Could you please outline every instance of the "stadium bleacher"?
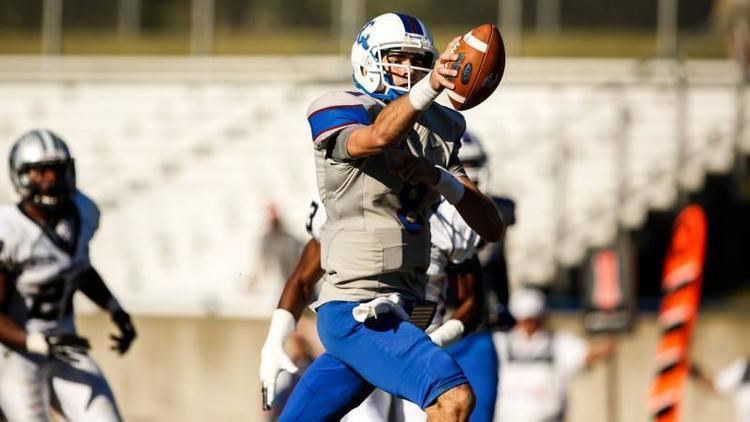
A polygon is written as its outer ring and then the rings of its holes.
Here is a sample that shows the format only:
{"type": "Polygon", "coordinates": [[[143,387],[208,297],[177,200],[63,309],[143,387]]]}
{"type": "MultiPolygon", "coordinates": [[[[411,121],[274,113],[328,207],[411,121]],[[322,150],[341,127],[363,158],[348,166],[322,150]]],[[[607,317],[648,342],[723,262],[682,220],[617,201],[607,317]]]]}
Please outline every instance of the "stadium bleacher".
{"type": "MultiPolygon", "coordinates": [[[[80,186],[100,202],[105,213],[92,255],[113,288],[138,312],[263,316],[273,304],[276,289],[249,294],[246,282],[252,274],[268,201],[275,201],[290,230],[303,239],[310,194],[316,186],[306,116],[307,105],[321,92],[350,87],[341,57],[315,58],[314,71],[300,76],[300,58],[155,59],[117,58],[118,66],[102,64],[103,58],[56,58],[57,68],[36,58],[0,57],[0,114],[0,138],[6,149],[17,135],[32,127],[48,127],[68,140],[76,156],[80,186]]],[[[648,210],[670,208],[681,190],[698,190],[706,173],[728,171],[739,148],[748,153],[747,137],[736,139],[737,101],[735,69],[727,62],[697,62],[687,64],[684,91],[669,64],[657,62],[548,60],[543,67],[535,60],[517,60],[507,71],[508,80],[490,100],[465,114],[470,129],[482,138],[490,155],[491,176],[490,191],[516,199],[518,222],[508,233],[508,253],[512,282],[546,283],[552,279],[558,267],[580,263],[589,248],[612,242],[619,226],[633,228],[642,224],[648,210]],[[681,167],[678,161],[680,133],[688,134],[681,167]],[[677,108],[683,95],[687,100],[683,109],[677,108]]],[[[8,180],[0,183],[0,200],[15,198],[8,180]]],[[[8,172],[6,160],[0,160],[0,171],[8,172]]]]}

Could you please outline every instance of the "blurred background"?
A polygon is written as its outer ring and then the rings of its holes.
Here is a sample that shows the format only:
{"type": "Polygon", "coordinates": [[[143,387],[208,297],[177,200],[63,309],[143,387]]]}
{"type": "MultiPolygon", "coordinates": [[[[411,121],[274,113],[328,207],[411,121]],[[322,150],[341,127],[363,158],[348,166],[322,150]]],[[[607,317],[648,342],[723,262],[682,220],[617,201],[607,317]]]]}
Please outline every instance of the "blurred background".
{"type": "MultiPolygon", "coordinates": [[[[83,299],[78,305],[81,331],[95,342],[94,354],[110,379],[127,421],[261,420],[258,374],[258,355],[281,288],[307,236],[304,228],[316,182],[305,110],[312,100],[327,91],[351,87],[350,44],[364,21],[383,12],[400,11],[420,17],[432,30],[439,47],[485,21],[499,25],[509,55],[504,78],[497,92],[482,105],[464,113],[469,129],[483,141],[489,157],[489,192],[515,200],[516,223],[508,232],[505,247],[510,285],[532,284],[549,292],[553,323],[581,333],[598,331],[589,318],[597,257],[611,252],[619,265],[616,279],[624,295],[617,316],[622,336],[620,351],[612,363],[579,378],[574,385],[568,416],[571,421],[648,421],[647,401],[659,331],[656,321],[664,262],[676,215],[688,203],[700,203],[707,213],[708,235],[702,302],[691,354],[711,371],[750,351],[750,143],[746,124],[750,10],[743,0],[473,0],[469,2],[391,0],[0,0],[0,143],[5,154],[18,135],[36,126],[52,129],[70,144],[76,159],[79,186],[101,204],[104,218],[92,250],[94,263],[125,307],[134,313],[140,336],[130,354],[119,360],[105,348],[110,322],[83,299]]],[[[689,387],[685,421],[733,420],[733,402],[689,387]]],[[[0,184],[0,200],[16,201],[8,178],[0,184]]]]}

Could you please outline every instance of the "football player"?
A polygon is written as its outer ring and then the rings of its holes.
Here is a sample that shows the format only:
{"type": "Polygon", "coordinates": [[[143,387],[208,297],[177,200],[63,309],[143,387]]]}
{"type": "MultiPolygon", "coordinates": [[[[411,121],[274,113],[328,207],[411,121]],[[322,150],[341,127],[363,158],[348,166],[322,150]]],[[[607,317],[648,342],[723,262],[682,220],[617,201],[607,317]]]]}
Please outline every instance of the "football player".
{"type": "MultiPolygon", "coordinates": [[[[465,336],[458,342],[449,346],[447,350],[463,370],[476,396],[476,406],[470,417],[470,422],[489,422],[493,419],[498,383],[498,361],[488,323],[490,317],[488,304],[484,300],[486,295],[476,295],[477,300],[482,301],[477,307],[480,313],[473,332],[465,336]]],[[[469,178],[480,188],[486,189],[489,182],[489,173],[486,154],[479,138],[467,131],[462,140],[459,156],[469,178]]],[[[482,267],[482,276],[476,278],[483,282],[475,288],[486,293],[496,290],[499,285],[507,283],[507,277],[494,271],[488,271],[482,267]]],[[[455,271],[468,266],[480,266],[476,259],[462,263],[455,261],[448,265],[449,270],[455,271]]],[[[511,225],[514,216],[505,208],[498,207],[506,225],[511,225]]],[[[482,241],[474,250],[483,248],[485,253],[489,249],[502,248],[502,242],[485,246],[482,241]]],[[[499,202],[500,198],[493,197],[493,201],[499,202]]],[[[404,408],[408,411],[411,407],[407,404],[404,408]]],[[[406,420],[417,420],[413,417],[406,420]]],[[[509,201],[506,197],[501,201],[509,201]]],[[[460,226],[460,222],[454,223],[460,226]]]]}
{"type": "Polygon", "coordinates": [[[120,334],[112,336],[112,349],[123,355],[137,336],[130,317],[120,305],[90,262],[89,243],[99,226],[99,210],[93,201],[77,189],[74,161],[65,142],[50,130],[32,130],[19,138],[12,147],[9,160],[11,180],[20,197],[20,203],[0,206],[0,406],[10,421],[49,421],[50,408],[54,408],[69,421],[117,421],[121,419],[112,391],[94,360],[88,356],[89,342],[76,333],[72,297],[79,290],[109,313],[120,334]]]}
{"type": "MultiPolygon", "coordinates": [[[[312,132],[320,196],[326,208],[327,221],[321,234],[321,263],[325,271],[320,294],[313,307],[317,312],[318,332],[326,352],[313,363],[297,385],[279,420],[330,420],[345,415],[376,387],[419,404],[431,417],[440,420],[467,420],[473,406],[474,396],[463,373],[451,356],[433,342],[421,329],[409,321],[409,312],[422,309],[420,302],[424,300],[430,249],[429,214],[439,195],[447,199],[475,232],[488,241],[500,240],[505,229],[495,206],[466,176],[458,158],[459,140],[466,128],[462,115],[433,102],[444,88],[455,88],[451,80],[458,73],[451,66],[459,57],[453,51],[457,38],[438,57],[427,28],[417,18],[388,12],[365,24],[352,45],[353,80],[358,91],[329,93],[316,100],[309,109],[308,119],[312,132]]],[[[270,335],[294,330],[294,315],[283,309],[276,309],[272,318],[270,335]]]]}
{"type": "MultiPolygon", "coordinates": [[[[423,326],[429,324],[427,331],[431,339],[440,346],[445,347],[458,341],[465,332],[470,332],[479,320],[483,300],[481,288],[475,288],[480,273],[475,253],[480,239],[466,224],[447,201],[441,200],[430,218],[432,239],[430,265],[428,270],[429,280],[426,291],[426,299],[436,304],[435,312],[426,312],[419,316],[412,314],[412,321],[423,326]],[[458,306],[449,320],[445,321],[445,297],[448,291],[447,280],[456,285],[458,306]],[[416,316],[422,320],[416,322],[416,316]]],[[[287,310],[298,320],[303,309],[313,295],[313,288],[324,272],[320,267],[319,240],[321,229],[326,220],[326,213],[321,201],[316,196],[311,203],[311,211],[306,228],[312,237],[308,242],[295,271],[288,280],[279,303],[279,309],[292,308],[287,310]]],[[[277,375],[281,369],[297,371],[284,351],[286,336],[268,336],[261,357],[262,384],[267,387],[266,396],[270,406],[277,375]]],[[[353,421],[387,421],[391,404],[391,396],[381,390],[376,390],[358,407],[345,416],[342,420],[353,421]]],[[[424,412],[417,408],[410,411],[420,416],[416,420],[424,420],[424,412]]]]}
{"type": "MultiPolygon", "coordinates": [[[[358,91],[328,93],[315,100],[308,110],[320,196],[328,213],[321,237],[321,263],[325,271],[318,300],[312,305],[317,313],[318,334],[327,352],[317,358],[299,381],[280,416],[281,421],[338,419],[364,399],[375,387],[417,403],[435,420],[467,421],[475,399],[462,370],[445,350],[433,343],[424,331],[408,320],[410,312],[420,310],[424,295],[430,247],[428,215],[440,194],[453,204],[470,227],[488,242],[502,238],[504,227],[494,203],[467,178],[457,156],[465,125],[461,114],[433,102],[444,88],[455,89],[452,79],[458,72],[451,66],[459,59],[454,50],[458,37],[438,57],[427,28],[415,17],[390,12],[365,23],[352,46],[353,77],[358,91]]],[[[271,324],[294,328],[294,318],[290,313],[276,309],[271,324]]]]}

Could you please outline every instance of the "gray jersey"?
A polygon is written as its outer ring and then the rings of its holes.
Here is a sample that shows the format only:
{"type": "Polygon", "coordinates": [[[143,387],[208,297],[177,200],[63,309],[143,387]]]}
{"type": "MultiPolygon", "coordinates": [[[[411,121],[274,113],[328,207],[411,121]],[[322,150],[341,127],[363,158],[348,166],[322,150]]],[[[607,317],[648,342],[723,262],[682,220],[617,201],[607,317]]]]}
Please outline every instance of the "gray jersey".
{"type": "MultiPolygon", "coordinates": [[[[446,311],[446,304],[448,289],[446,267],[450,264],[459,264],[464,262],[475,255],[481,238],[471,229],[452,204],[442,198],[429,219],[431,239],[430,264],[426,273],[428,277],[424,299],[437,303],[437,309],[430,326],[427,330],[429,332],[442,324],[446,311]]],[[[309,234],[316,240],[320,241],[320,234],[327,219],[325,209],[317,193],[312,199],[306,227],[309,234]]]]}
{"type": "Polygon", "coordinates": [[[471,229],[454,206],[442,197],[439,205],[430,219],[431,230],[431,250],[430,264],[427,272],[429,279],[426,290],[425,299],[437,303],[437,309],[430,327],[426,330],[430,332],[442,324],[447,311],[446,306],[448,287],[446,269],[449,264],[460,264],[471,258],[476,254],[480,239],[479,235],[471,229]]]}
{"type": "Polygon", "coordinates": [[[317,178],[320,196],[326,208],[327,220],[321,232],[321,263],[326,272],[317,306],[332,300],[363,301],[383,294],[400,293],[412,299],[423,299],[427,270],[430,259],[430,241],[429,216],[439,194],[425,185],[411,186],[389,170],[390,163],[397,158],[399,148],[443,167],[456,176],[466,176],[457,156],[461,137],[465,129],[464,118],[458,113],[435,103],[425,111],[403,143],[381,153],[358,159],[351,158],[347,151],[347,139],[353,130],[372,123],[386,104],[357,92],[333,92],[320,97],[309,107],[308,116],[314,143],[317,178]]]}
{"type": "Polygon", "coordinates": [[[75,333],[72,306],[72,296],[77,288],[75,281],[77,275],[90,267],[89,243],[99,225],[99,210],[92,200],[80,192],[76,192],[73,200],[78,213],[77,219],[61,221],[54,229],[43,227],[24,214],[18,205],[13,204],[0,207],[0,265],[14,280],[7,313],[18,324],[29,332],[51,331],[75,333]]]}

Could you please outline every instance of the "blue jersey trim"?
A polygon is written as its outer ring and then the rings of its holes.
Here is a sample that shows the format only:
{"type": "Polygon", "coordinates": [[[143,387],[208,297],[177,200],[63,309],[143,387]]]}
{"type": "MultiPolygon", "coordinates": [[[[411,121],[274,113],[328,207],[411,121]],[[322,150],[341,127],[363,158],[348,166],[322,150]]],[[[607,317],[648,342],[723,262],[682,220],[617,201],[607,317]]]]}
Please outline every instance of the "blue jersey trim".
{"type": "Polygon", "coordinates": [[[343,105],[341,106],[334,106],[318,110],[311,114],[308,119],[311,129],[313,141],[324,132],[334,129],[354,124],[360,124],[367,125],[371,124],[369,114],[363,105],[343,105]]]}

